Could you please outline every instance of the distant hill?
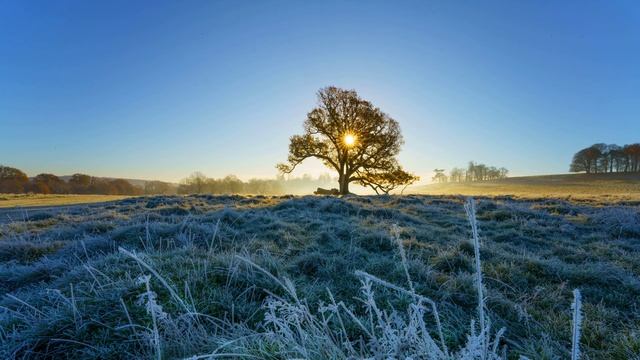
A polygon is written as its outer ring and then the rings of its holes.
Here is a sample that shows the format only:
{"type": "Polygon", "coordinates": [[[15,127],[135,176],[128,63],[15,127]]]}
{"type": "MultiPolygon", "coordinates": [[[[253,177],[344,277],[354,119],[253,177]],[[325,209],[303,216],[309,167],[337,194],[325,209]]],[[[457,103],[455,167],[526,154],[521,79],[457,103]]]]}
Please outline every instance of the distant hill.
{"type": "Polygon", "coordinates": [[[569,174],[514,177],[499,180],[459,183],[442,183],[419,186],[408,189],[405,193],[429,194],[438,195],[442,194],[479,195],[512,195],[524,197],[576,197],[581,198],[595,196],[634,199],[640,199],[640,173],[624,173],[584,174],[569,174]]]}

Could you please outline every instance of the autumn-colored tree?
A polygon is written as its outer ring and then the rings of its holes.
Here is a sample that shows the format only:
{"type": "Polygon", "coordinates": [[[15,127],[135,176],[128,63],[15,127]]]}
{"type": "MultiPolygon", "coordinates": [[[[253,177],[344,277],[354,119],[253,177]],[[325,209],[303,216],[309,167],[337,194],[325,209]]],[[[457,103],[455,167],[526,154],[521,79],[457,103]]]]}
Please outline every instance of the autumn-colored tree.
{"type": "Polygon", "coordinates": [[[26,174],[20,170],[15,168],[0,165],[0,193],[23,193],[28,185],[29,180],[26,174]]]}
{"type": "Polygon", "coordinates": [[[635,144],[624,145],[622,152],[627,156],[628,160],[628,165],[626,171],[631,171],[635,172],[640,171],[640,143],[633,143],[635,144]]]}
{"type": "Polygon", "coordinates": [[[53,193],[53,192],[50,187],[46,183],[40,182],[31,182],[33,183],[27,185],[25,189],[26,191],[27,192],[41,194],[49,194],[53,193]]]}
{"type": "Polygon", "coordinates": [[[602,153],[601,149],[597,146],[594,145],[587,148],[582,149],[575,154],[572,160],[570,167],[570,172],[579,172],[583,171],[587,173],[598,172],[598,159],[601,157],[602,153]]]}
{"type": "Polygon", "coordinates": [[[92,177],[84,174],[77,173],[72,175],[68,182],[70,189],[70,193],[80,194],[84,194],[89,192],[89,186],[91,185],[92,177]]]}
{"type": "Polygon", "coordinates": [[[626,172],[636,172],[640,171],[640,143],[637,143],[621,146],[614,144],[597,143],[586,148],[580,150],[574,154],[570,167],[571,172],[599,173],[626,172]]]}
{"type": "Polygon", "coordinates": [[[403,143],[403,139],[398,122],[367,101],[359,97],[355,90],[346,90],[335,87],[327,87],[318,92],[318,106],[307,114],[307,118],[304,122],[304,134],[291,136],[290,140],[288,162],[277,166],[281,173],[291,173],[300,163],[309,158],[316,158],[322,161],[326,166],[335,170],[338,174],[340,194],[349,194],[349,184],[353,182],[370,187],[377,193],[386,193],[399,186],[406,185],[418,180],[418,177],[403,170],[396,158],[403,143]]]}
{"type": "Polygon", "coordinates": [[[67,192],[68,188],[67,184],[61,179],[57,176],[52,174],[43,173],[38,175],[32,179],[31,184],[31,188],[33,192],[47,194],[52,193],[57,194],[61,194],[67,192]]]}
{"type": "Polygon", "coordinates": [[[143,189],[137,186],[135,186],[128,181],[123,179],[114,179],[107,182],[108,190],[108,194],[117,195],[140,195],[143,193],[143,189]]]}

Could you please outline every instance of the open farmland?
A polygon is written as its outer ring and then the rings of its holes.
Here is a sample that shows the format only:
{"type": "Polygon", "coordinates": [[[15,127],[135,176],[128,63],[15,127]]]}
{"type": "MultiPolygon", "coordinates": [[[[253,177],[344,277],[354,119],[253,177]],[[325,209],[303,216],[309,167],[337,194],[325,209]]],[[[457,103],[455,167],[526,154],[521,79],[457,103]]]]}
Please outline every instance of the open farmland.
{"type": "MultiPolygon", "coordinates": [[[[357,322],[368,324],[371,315],[358,299],[371,283],[356,274],[358,270],[406,289],[405,263],[417,294],[434,300],[442,322],[442,333],[447,349],[458,349],[466,343],[471,321],[477,318],[477,296],[474,284],[474,250],[461,196],[305,197],[203,196],[131,198],[90,207],[68,207],[61,211],[32,211],[22,220],[0,223],[0,358],[179,358],[216,353],[218,358],[348,358],[338,352],[328,353],[330,339],[314,336],[286,338],[281,326],[301,315],[293,310],[328,311],[341,302],[353,317],[333,318],[325,326],[340,326],[356,347],[364,335],[357,322]],[[301,301],[299,307],[284,307],[278,299],[291,299],[291,286],[301,301]],[[395,243],[399,238],[404,255],[395,243]]],[[[505,346],[508,358],[517,359],[521,354],[531,359],[568,358],[571,345],[571,315],[572,289],[580,288],[583,299],[582,351],[585,359],[634,359],[640,354],[640,203],[630,201],[620,204],[593,201],[535,200],[484,197],[477,202],[487,314],[494,332],[503,327],[507,330],[499,347],[505,346]]],[[[374,283],[373,290],[382,312],[397,309],[399,318],[411,302],[411,297],[374,283]]],[[[437,327],[427,313],[428,332],[437,340],[437,327]]]]}
{"type": "Polygon", "coordinates": [[[573,174],[513,177],[499,180],[453,183],[443,183],[417,186],[407,190],[414,193],[437,195],[449,195],[458,194],[471,196],[484,195],[490,195],[494,196],[509,195],[520,197],[529,198],[558,197],[580,199],[588,199],[599,198],[605,201],[613,202],[619,200],[640,200],[640,173],[607,173],[603,174],[573,174]]]}
{"type": "Polygon", "coordinates": [[[127,198],[129,196],[119,195],[96,195],[90,194],[84,195],[62,194],[49,195],[41,194],[0,194],[0,208],[14,208],[55,206],[80,204],[97,203],[119,200],[127,198]]]}

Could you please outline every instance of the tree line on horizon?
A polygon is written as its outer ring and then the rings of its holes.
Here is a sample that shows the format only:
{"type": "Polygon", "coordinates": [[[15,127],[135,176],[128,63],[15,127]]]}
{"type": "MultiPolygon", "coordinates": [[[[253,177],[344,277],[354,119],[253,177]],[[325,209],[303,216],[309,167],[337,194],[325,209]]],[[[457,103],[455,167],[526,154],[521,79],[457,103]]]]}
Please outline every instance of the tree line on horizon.
{"type": "Polygon", "coordinates": [[[569,172],[602,173],[625,172],[640,172],[640,143],[636,143],[624,145],[598,143],[580,150],[574,154],[570,166],[569,172]]]}
{"type": "Polygon", "coordinates": [[[177,188],[177,194],[223,194],[266,195],[303,194],[308,194],[317,188],[322,187],[334,186],[337,180],[326,174],[314,178],[306,174],[301,177],[286,178],[282,175],[274,179],[260,179],[254,178],[247,181],[243,181],[234,175],[229,175],[223,178],[210,178],[199,172],[194,172],[188,177],[182,180],[177,188]]]}
{"type": "Polygon", "coordinates": [[[71,176],[66,180],[53,174],[43,173],[31,178],[25,173],[19,169],[0,165],[0,193],[22,194],[26,193],[43,194],[85,194],[108,195],[162,195],[185,194],[238,194],[271,195],[296,194],[310,193],[318,187],[324,187],[334,185],[336,180],[327,174],[314,178],[306,174],[301,177],[295,177],[287,178],[280,176],[275,179],[251,179],[244,182],[234,175],[229,175],[223,178],[210,178],[199,172],[195,172],[177,184],[160,181],[145,181],[143,186],[138,186],[124,179],[108,179],[78,173],[71,176]]]}
{"type": "Polygon", "coordinates": [[[455,167],[451,169],[448,176],[445,173],[445,169],[434,169],[434,175],[431,181],[440,183],[453,182],[467,182],[480,181],[504,179],[508,176],[508,169],[502,167],[498,168],[494,166],[490,166],[472,161],[470,161],[466,169],[455,167]]]}
{"type": "Polygon", "coordinates": [[[43,173],[31,178],[19,169],[0,165],[0,193],[12,193],[16,194],[25,193],[50,194],[87,194],[110,195],[141,195],[145,193],[145,189],[139,186],[135,186],[128,181],[123,179],[106,179],[78,173],[71,176],[67,181],[53,174],[43,173]]]}

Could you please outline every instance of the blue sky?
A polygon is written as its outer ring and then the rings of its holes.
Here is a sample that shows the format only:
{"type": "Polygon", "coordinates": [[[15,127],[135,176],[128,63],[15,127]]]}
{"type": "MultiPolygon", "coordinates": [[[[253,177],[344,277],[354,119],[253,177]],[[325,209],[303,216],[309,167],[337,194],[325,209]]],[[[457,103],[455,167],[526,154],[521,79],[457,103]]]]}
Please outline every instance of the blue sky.
{"type": "MultiPolygon", "coordinates": [[[[352,88],[400,122],[406,142],[400,159],[406,168],[428,179],[432,169],[465,165],[469,159],[509,168],[514,175],[565,173],[574,150],[599,142],[623,144],[640,141],[640,5],[634,1],[501,1],[495,2],[449,1],[254,1],[4,1],[0,2],[0,163],[24,169],[30,176],[44,171],[63,175],[78,172],[99,175],[176,181],[197,170],[215,177],[233,173],[243,178],[276,176],[275,164],[286,159],[289,136],[301,132],[303,119],[316,103],[315,91],[329,85],[352,88]]],[[[317,174],[327,171],[312,161],[299,171],[317,174]]]]}

